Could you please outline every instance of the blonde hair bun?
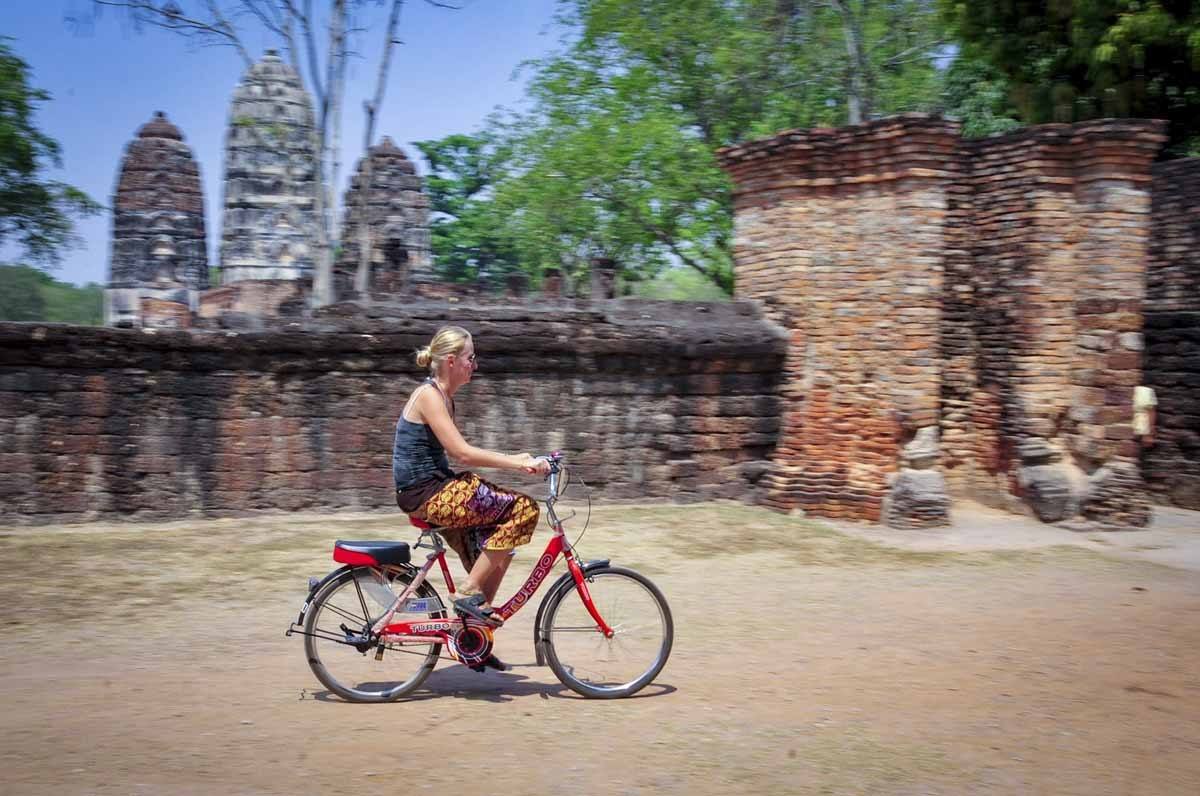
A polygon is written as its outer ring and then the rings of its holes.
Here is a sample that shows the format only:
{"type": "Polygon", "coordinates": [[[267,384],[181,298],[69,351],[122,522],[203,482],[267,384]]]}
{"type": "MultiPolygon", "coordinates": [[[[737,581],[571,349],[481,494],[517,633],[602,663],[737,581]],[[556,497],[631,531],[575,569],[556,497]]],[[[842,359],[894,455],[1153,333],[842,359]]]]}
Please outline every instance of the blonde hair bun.
{"type": "Polygon", "coordinates": [[[459,354],[471,339],[470,333],[461,327],[455,326],[442,326],[435,334],[428,345],[418,350],[416,358],[417,365],[423,368],[434,366],[452,354],[459,354]]]}

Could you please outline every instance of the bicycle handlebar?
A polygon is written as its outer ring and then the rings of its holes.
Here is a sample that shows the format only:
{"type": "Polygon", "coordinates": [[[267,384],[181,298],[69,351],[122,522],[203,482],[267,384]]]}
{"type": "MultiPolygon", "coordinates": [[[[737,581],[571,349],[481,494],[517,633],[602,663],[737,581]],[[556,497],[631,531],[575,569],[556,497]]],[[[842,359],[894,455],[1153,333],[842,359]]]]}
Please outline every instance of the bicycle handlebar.
{"type": "Polygon", "coordinates": [[[539,455],[533,458],[538,459],[546,460],[550,465],[551,474],[557,474],[562,468],[562,464],[565,457],[561,451],[555,451],[551,453],[539,455]]]}
{"type": "Polygon", "coordinates": [[[547,477],[549,481],[549,490],[548,504],[552,506],[554,501],[559,497],[559,477],[565,470],[564,460],[566,456],[560,451],[555,451],[550,453],[537,456],[535,458],[547,461],[550,467],[550,471],[547,477]]]}

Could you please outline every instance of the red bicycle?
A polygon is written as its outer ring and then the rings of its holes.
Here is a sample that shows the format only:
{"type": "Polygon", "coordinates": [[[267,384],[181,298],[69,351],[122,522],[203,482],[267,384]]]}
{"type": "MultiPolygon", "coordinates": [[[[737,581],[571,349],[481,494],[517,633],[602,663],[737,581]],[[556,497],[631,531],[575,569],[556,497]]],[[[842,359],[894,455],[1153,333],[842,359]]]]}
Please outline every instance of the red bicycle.
{"type": "MultiPolygon", "coordinates": [[[[308,597],[287,634],[303,633],[309,666],[319,681],[339,697],[356,702],[382,702],[398,699],[416,690],[434,669],[445,647],[450,658],[481,671],[493,648],[493,626],[471,617],[447,615],[444,602],[426,578],[435,563],[439,566],[452,604],[456,594],[438,527],[412,520],[422,531],[414,548],[429,548],[423,567],[413,566],[408,542],[336,541],[333,559],[344,565],[320,580],[311,579],[308,597]]],[[[607,559],[580,564],[554,507],[568,481],[561,453],[544,457],[550,462],[549,489],[545,504],[553,535],[523,585],[496,612],[506,621],[529,602],[562,554],[569,570],[555,581],[539,606],[534,626],[534,647],[537,665],[548,665],[564,685],[587,698],[629,697],[654,680],[669,658],[673,640],[673,621],[665,596],[647,577],[629,569],[610,565],[607,559]]]]}

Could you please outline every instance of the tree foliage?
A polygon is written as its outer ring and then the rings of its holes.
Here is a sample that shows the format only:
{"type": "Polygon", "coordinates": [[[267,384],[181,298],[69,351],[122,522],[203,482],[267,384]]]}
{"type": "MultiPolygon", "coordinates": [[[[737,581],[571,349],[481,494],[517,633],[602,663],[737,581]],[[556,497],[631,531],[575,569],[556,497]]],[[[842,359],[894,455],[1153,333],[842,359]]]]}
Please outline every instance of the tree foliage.
{"type": "Polygon", "coordinates": [[[489,129],[498,159],[488,168],[489,187],[477,186],[465,217],[451,207],[435,235],[435,254],[461,269],[459,254],[478,244],[482,231],[537,279],[549,267],[561,271],[569,289],[581,282],[596,259],[615,260],[625,283],[646,283],[667,268],[686,268],[728,293],[732,288],[732,188],[713,154],[719,147],[793,127],[839,124],[903,110],[934,110],[939,104],[940,77],[933,60],[942,42],[936,10],[929,0],[901,0],[883,5],[864,0],[563,0],[560,19],[566,40],[561,52],[531,64],[530,108],[489,129]]]}
{"type": "Polygon", "coordinates": [[[0,245],[15,242],[29,261],[45,266],[56,265],[63,253],[78,241],[74,233],[74,219],[99,212],[100,206],[77,188],[47,177],[48,168],[61,167],[61,153],[58,143],[38,129],[33,118],[38,103],[49,100],[51,95],[30,85],[30,70],[26,62],[17,56],[0,36],[0,245]]]}
{"type": "Polygon", "coordinates": [[[1049,3],[1014,0],[943,0],[943,11],[962,43],[964,56],[988,63],[1008,82],[1011,100],[1025,123],[1064,122],[1103,117],[1160,118],[1170,120],[1171,153],[1200,153],[1200,5],[1182,0],[1059,0],[1049,3]]]}
{"type": "Polygon", "coordinates": [[[950,64],[945,73],[943,94],[946,115],[961,121],[963,137],[972,138],[1007,132],[1021,126],[1018,112],[1009,99],[1008,84],[998,72],[985,62],[960,55],[950,64]]]}
{"type": "Polygon", "coordinates": [[[497,286],[506,275],[518,269],[518,258],[496,215],[491,193],[503,167],[505,153],[493,137],[485,133],[477,135],[456,134],[437,140],[420,141],[415,144],[425,157],[430,169],[424,183],[430,200],[432,248],[436,254],[435,264],[441,278],[458,282],[479,282],[497,286]]]}
{"type": "Polygon", "coordinates": [[[28,266],[0,264],[0,321],[55,322],[88,325],[101,325],[103,321],[103,289],[101,285],[90,283],[82,287],[58,281],[42,271],[28,266]]]}

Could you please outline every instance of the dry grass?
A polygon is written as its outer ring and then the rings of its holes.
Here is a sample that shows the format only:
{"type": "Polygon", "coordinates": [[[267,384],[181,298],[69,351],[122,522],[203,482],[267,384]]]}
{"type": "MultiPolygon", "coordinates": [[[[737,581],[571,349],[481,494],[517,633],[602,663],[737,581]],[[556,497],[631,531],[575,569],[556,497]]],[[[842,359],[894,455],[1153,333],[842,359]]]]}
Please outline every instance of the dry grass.
{"type": "MultiPolygon", "coordinates": [[[[8,566],[8,575],[0,583],[0,626],[19,627],[73,621],[82,597],[90,620],[106,615],[136,618],[161,617],[184,601],[206,600],[221,605],[251,605],[264,590],[285,590],[299,597],[309,576],[324,574],[335,566],[329,556],[334,538],[414,540],[415,535],[400,515],[276,516],[138,525],[103,524],[46,529],[0,529],[0,555],[8,566]]],[[[1094,554],[1068,547],[1032,551],[956,552],[907,550],[848,535],[823,524],[752,507],[707,504],[691,506],[609,506],[594,508],[579,550],[583,558],[609,557],[654,576],[696,560],[760,553],[777,554],[795,565],[817,567],[941,567],[1101,560],[1094,554]]],[[[583,527],[583,515],[567,526],[573,540],[583,527]]],[[[547,538],[544,524],[530,548],[540,548],[547,538]]],[[[528,561],[522,555],[513,572],[520,572],[528,561]]]]}

